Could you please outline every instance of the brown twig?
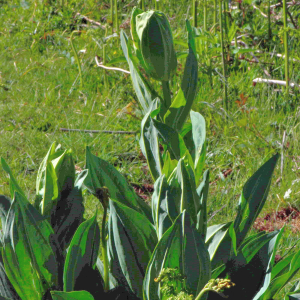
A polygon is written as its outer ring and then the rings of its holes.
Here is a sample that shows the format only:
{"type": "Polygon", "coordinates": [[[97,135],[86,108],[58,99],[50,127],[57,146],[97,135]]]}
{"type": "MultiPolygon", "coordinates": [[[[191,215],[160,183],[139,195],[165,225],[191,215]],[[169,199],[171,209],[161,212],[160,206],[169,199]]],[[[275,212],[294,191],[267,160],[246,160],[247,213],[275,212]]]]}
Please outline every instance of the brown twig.
{"type": "Polygon", "coordinates": [[[75,17],[78,16],[82,19],[101,28],[101,29],[106,30],[105,26],[104,26],[100,23],[91,19],[89,19],[89,18],[85,16],[80,14],[81,13],[76,13],[75,17]]]}
{"type": "Polygon", "coordinates": [[[139,132],[137,131],[119,131],[101,130],[90,130],[76,129],[60,128],[60,131],[67,132],[76,132],[93,133],[99,133],[116,134],[135,134],[139,132]]]}

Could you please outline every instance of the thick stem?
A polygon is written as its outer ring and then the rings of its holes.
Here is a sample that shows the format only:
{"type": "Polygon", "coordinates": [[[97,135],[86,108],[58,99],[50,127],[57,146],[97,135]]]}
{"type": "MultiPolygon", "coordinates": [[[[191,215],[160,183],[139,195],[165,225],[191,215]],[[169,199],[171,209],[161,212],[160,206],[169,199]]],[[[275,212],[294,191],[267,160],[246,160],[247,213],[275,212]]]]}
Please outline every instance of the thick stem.
{"type": "Polygon", "coordinates": [[[193,18],[193,26],[196,27],[197,27],[197,8],[198,2],[197,0],[193,0],[192,4],[193,8],[192,6],[193,18]]]}
{"type": "Polygon", "coordinates": [[[205,288],[202,290],[201,291],[197,296],[195,299],[196,300],[200,300],[204,294],[210,291],[209,289],[205,289],[205,288]]]}
{"type": "Polygon", "coordinates": [[[109,270],[108,261],[107,248],[106,233],[105,229],[107,213],[107,206],[105,205],[102,207],[104,208],[104,212],[102,222],[102,228],[101,237],[102,243],[101,247],[102,253],[103,262],[104,270],[104,292],[107,292],[109,289],[109,270]]]}
{"type": "Polygon", "coordinates": [[[74,53],[75,58],[78,66],[80,81],[80,87],[82,91],[83,87],[83,82],[82,75],[81,64],[78,57],[77,52],[72,40],[73,38],[73,34],[79,32],[81,32],[76,30],[71,33],[70,41],[72,49],[74,53]]]}
{"type": "Polygon", "coordinates": [[[285,58],[285,72],[286,88],[286,92],[287,96],[289,92],[289,59],[288,54],[289,56],[288,49],[288,41],[287,22],[287,11],[286,0],[283,0],[283,8],[284,26],[284,40],[285,58]]]}
{"type": "Polygon", "coordinates": [[[227,90],[227,85],[226,70],[226,66],[224,48],[223,30],[222,13],[222,0],[219,0],[219,19],[220,27],[221,41],[222,59],[223,71],[224,89],[224,106],[226,111],[228,111],[228,107],[227,90]]]}
{"type": "Polygon", "coordinates": [[[170,90],[169,81],[162,81],[163,93],[165,107],[168,109],[170,107],[171,103],[171,95],[170,90]]]}

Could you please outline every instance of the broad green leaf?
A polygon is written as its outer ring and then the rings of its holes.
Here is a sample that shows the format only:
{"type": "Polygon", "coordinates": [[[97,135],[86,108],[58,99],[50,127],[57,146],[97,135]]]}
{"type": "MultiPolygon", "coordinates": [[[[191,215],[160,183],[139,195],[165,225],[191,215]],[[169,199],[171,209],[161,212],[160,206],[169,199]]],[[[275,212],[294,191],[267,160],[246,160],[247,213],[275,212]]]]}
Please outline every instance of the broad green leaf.
{"type": "Polygon", "coordinates": [[[209,171],[207,170],[203,175],[203,180],[199,186],[196,191],[199,199],[199,200],[198,204],[196,201],[195,205],[197,217],[196,226],[197,229],[201,234],[204,241],[206,240],[207,226],[207,203],[209,184],[209,171]]]}
{"type": "Polygon", "coordinates": [[[152,213],[155,226],[156,232],[158,239],[159,240],[168,228],[172,226],[172,221],[168,214],[168,196],[169,186],[167,182],[166,177],[162,174],[156,181],[154,185],[154,190],[151,203],[152,203],[152,213]]]}
{"type": "Polygon", "coordinates": [[[1,227],[3,232],[5,229],[5,225],[7,217],[11,204],[11,199],[3,195],[0,195],[0,209],[1,227]]]}
{"type": "Polygon", "coordinates": [[[285,300],[300,300],[300,290],[296,291],[298,292],[289,293],[286,295],[285,300]]]}
{"type": "Polygon", "coordinates": [[[196,112],[192,111],[191,110],[190,115],[192,126],[192,136],[194,145],[194,149],[195,149],[193,158],[194,162],[194,167],[196,171],[196,183],[198,183],[198,181],[202,175],[202,173],[205,161],[206,149],[205,141],[206,139],[206,128],[205,121],[202,115],[196,112]]]}
{"type": "Polygon", "coordinates": [[[237,237],[237,245],[238,247],[246,236],[253,223],[259,214],[266,201],[268,193],[270,188],[272,176],[279,156],[280,155],[276,154],[270,159],[253,174],[251,178],[247,181],[243,188],[243,191],[239,202],[238,209],[238,213],[234,223],[234,226],[237,237]]]}
{"type": "Polygon", "coordinates": [[[158,133],[157,130],[153,124],[151,116],[152,111],[158,107],[158,103],[159,99],[157,97],[151,104],[148,113],[144,117],[141,123],[141,131],[140,146],[142,152],[146,158],[148,165],[149,169],[153,179],[155,180],[161,175],[162,171],[162,160],[160,152],[158,137],[158,133]]]}
{"type": "Polygon", "coordinates": [[[152,119],[153,123],[159,134],[167,146],[169,151],[170,151],[171,157],[173,160],[174,158],[178,160],[184,156],[187,151],[187,149],[183,139],[180,135],[176,130],[169,126],[165,124],[154,119],[152,119]]]}
{"type": "Polygon", "coordinates": [[[9,187],[10,185],[10,195],[12,199],[14,197],[14,193],[17,192],[22,195],[26,198],[25,194],[24,193],[20,187],[12,173],[10,168],[4,159],[4,158],[1,157],[1,163],[4,170],[9,176],[10,180],[9,187]]]}
{"type": "Polygon", "coordinates": [[[63,151],[56,148],[56,142],[54,142],[50,147],[46,155],[41,163],[37,174],[36,185],[36,195],[37,199],[36,200],[38,205],[39,205],[45,193],[45,182],[46,172],[46,168],[48,164],[51,160],[56,158],[61,155],[63,151]]]}
{"type": "Polygon", "coordinates": [[[87,188],[92,194],[97,195],[97,191],[103,187],[107,187],[110,194],[110,198],[116,200],[125,205],[143,214],[152,222],[152,215],[150,206],[145,203],[142,199],[138,197],[134,191],[128,184],[126,180],[123,175],[116,170],[112,165],[98,157],[94,156],[87,146],[86,153],[86,167],[89,171],[89,172],[84,182],[84,184],[87,188]]]}
{"type": "Polygon", "coordinates": [[[137,33],[136,22],[136,16],[144,12],[139,8],[138,7],[134,7],[131,14],[130,27],[131,34],[133,42],[134,45],[137,50],[140,50],[140,40],[137,33]]]}
{"type": "Polygon", "coordinates": [[[0,296],[0,300],[7,299],[17,300],[21,300],[7,276],[4,266],[2,255],[3,248],[1,246],[0,251],[0,296]]]}
{"type": "Polygon", "coordinates": [[[300,251],[298,251],[293,257],[291,263],[290,261],[289,269],[283,274],[279,276],[278,275],[274,278],[272,278],[271,282],[269,287],[263,296],[263,300],[274,298],[282,289],[283,288],[290,282],[300,269],[300,251]]]}
{"type": "Polygon", "coordinates": [[[272,275],[275,262],[275,258],[278,247],[279,241],[283,233],[284,227],[268,242],[268,246],[267,251],[268,251],[267,256],[268,263],[266,270],[264,275],[263,284],[259,291],[255,296],[253,300],[257,300],[261,299],[261,296],[266,292],[268,288],[273,286],[271,283],[272,275]]]}
{"type": "Polygon", "coordinates": [[[136,15],[136,34],[140,43],[139,45],[145,66],[145,70],[153,79],[161,81],[170,81],[172,74],[177,68],[177,61],[173,41],[172,33],[168,19],[162,12],[150,10],[136,15]]]}
{"type": "Polygon", "coordinates": [[[56,255],[53,249],[53,230],[50,225],[43,217],[23,196],[16,192],[15,197],[13,201],[7,217],[7,221],[5,226],[4,239],[3,259],[6,272],[9,279],[20,297],[24,300],[40,300],[48,288],[54,286],[58,287],[59,281],[59,267],[56,259],[56,255]]]}
{"type": "Polygon", "coordinates": [[[81,185],[80,180],[77,185],[73,189],[66,197],[61,197],[51,212],[51,225],[57,237],[57,239],[62,250],[65,251],[68,247],[74,234],[79,226],[83,220],[83,215],[84,211],[82,191],[77,187],[81,185]]]}
{"type": "Polygon", "coordinates": [[[51,295],[53,299],[54,300],[94,300],[94,298],[89,292],[85,291],[77,291],[67,292],[55,291],[51,291],[51,295]]]}
{"type": "Polygon", "coordinates": [[[255,235],[258,237],[251,240],[240,249],[238,251],[237,256],[232,256],[226,264],[226,270],[219,276],[223,278],[227,276],[235,283],[235,287],[227,290],[224,294],[232,298],[251,300],[260,298],[259,294],[257,298],[255,297],[257,293],[263,292],[270,285],[269,276],[273,265],[276,248],[280,237],[280,233],[278,230],[277,232],[273,232],[262,235],[255,235]]]}
{"type": "Polygon", "coordinates": [[[75,285],[75,282],[83,268],[87,265],[93,268],[96,263],[100,244],[100,232],[95,213],[94,217],[84,222],[79,226],[74,235],[70,244],[66,258],[64,269],[64,291],[69,292],[73,290],[75,285]]]}
{"type": "Polygon", "coordinates": [[[166,177],[166,179],[168,179],[176,167],[178,163],[178,161],[174,159],[174,160],[171,159],[170,152],[168,151],[166,151],[164,159],[163,167],[162,172],[166,177]]]}
{"type": "MultiPolygon", "coordinates": [[[[186,287],[192,291],[194,295],[198,294],[210,278],[211,274],[209,255],[200,234],[197,231],[192,225],[188,213],[185,211],[179,215],[172,226],[164,234],[158,243],[149,262],[143,285],[144,299],[147,300],[156,300],[161,299],[159,288],[159,284],[153,280],[158,277],[163,268],[175,268],[177,267],[182,274],[186,275],[186,287]]],[[[180,284],[176,287],[180,289],[180,284]]]]}
{"type": "Polygon", "coordinates": [[[157,238],[154,227],[145,216],[130,208],[116,201],[110,201],[110,211],[108,231],[109,237],[108,241],[109,255],[111,266],[111,272],[122,286],[127,284],[130,288],[138,297],[142,298],[142,285],[147,266],[157,242],[157,238]]]}
{"type": "Polygon", "coordinates": [[[120,35],[121,45],[124,55],[128,63],[130,71],[132,81],[136,94],[141,106],[143,109],[144,114],[146,114],[150,105],[152,101],[152,100],[156,98],[156,94],[152,91],[148,84],[146,80],[138,69],[133,60],[130,45],[128,41],[128,39],[124,31],[122,30],[120,35]]]}
{"type": "Polygon", "coordinates": [[[175,97],[169,109],[166,113],[164,119],[166,124],[173,128],[178,132],[180,132],[189,114],[197,91],[198,69],[198,65],[196,56],[196,52],[194,36],[191,25],[187,19],[186,24],[188,33],[189,47],[189,54],[186,60],[185,68],[180,90],[175,97]]]}
{"type": "Polygon", "coordinates": [[[75,165],[72,156],[72,151],[70,150],[65,150],[60,156],[52,160],[53,167],[54,167],[57,178],[57,182],[58,190],[59,194],[67,193],[67,192],[72,190],[74,186],[75,180],[75,165]]]}
{"type": "MultiPolygon", "coordinates": [[[[118,285],[117,281],[114,277],[110,271],[109,273],[109,289],[113,289],[114,288],[118,285]]],[[[97,260],[96,265],[102,277],[103,279],[104,277],[104,267],[103,263],[98,256],[97,260]]]]}
{"type": "Polygon", "coordinates": [[[228,244],[228,237],[229,227],[231,226],[232,222],[217,225],[213,225],[207,228],[206,238],[205,243],[209,253],[213,268],[217,266],[222,262],[222,263],[226,263],[227,259],[228,255],[230,255],[230,241],[228,244]],[[225,254],[225,258],[223,260],[223,258],[224,253],[225,254]]]}
{"type": "Polygon", "coordinates": [[[56,205],[58,197],[58,189],[57,180],[58,180],[52,163],[48,162],[46,167],[44,181],[43,191],[43,195],[40,204],[40,209],[41,213],[45,216],[50,217],[51,212],[52,208],[56,205]]]}

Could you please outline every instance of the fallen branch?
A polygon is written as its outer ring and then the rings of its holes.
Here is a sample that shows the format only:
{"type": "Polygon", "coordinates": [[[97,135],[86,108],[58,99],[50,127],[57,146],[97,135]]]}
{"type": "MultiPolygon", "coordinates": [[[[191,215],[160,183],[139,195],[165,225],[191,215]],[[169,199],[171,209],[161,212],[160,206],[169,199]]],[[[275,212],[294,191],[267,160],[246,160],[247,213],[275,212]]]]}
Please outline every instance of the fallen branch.
{"type": "Polygon", "coordinates": [[[139,132],[137,131],[118,131],[100,130],[90,130],[76,129],[60,128],[60,131],[67,132],[76,132],[93,133],[99,133],[116,134],[135,134],[139,132]]]}
{"type": "MultiPolygon", "coordinates": [[[[256,83],[262,83],[275,84],[283,86],[286,86],[286,81],[281,80],[265,79],[261,78],[257,78],[253,80],[253,84],[256,85],[256,83]]],[[[295,87],[299,87],[300,89],[300,85],[290,82],[289,85],[289,86],[293,88],[295,87]]]]}
{"type": "Polygon", "coordinates": [[[95,59],[97,66],[107,70],[118,71],[128,74],[130,74],[130,71],[125,70],[120,68],[114,67],[110,67],[103,65],[100,61],[99,63],[98,59],[96,55],[95,59]]]}
{"type": "Polygon", "coordinates": [[[85,16],[80,14],[81,13],[76,13],[75,17],[79,16],[82,19],[101,28],[101,29],[106,30],[106,27],[102,25],[102,24],[98,22],[88,18],[88,17],[85,16]]]}

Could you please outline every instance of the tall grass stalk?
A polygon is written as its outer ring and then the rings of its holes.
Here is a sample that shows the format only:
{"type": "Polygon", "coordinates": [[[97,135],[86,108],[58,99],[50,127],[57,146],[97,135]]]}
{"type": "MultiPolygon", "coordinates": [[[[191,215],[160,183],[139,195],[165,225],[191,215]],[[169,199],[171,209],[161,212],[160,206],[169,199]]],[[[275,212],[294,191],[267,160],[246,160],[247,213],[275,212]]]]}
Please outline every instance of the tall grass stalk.
{"type": "Polygon", "coordinates": [[[145,4],[144,0],[141,0],[140,3],[140,7],[144,12],[145,8],[145,4]]]}
{"type": "Polygon", "coordinates": [[[118,11],[117,0],[114,0],[114,6],[115,22],[115,27],[117,35],[119,36],[119,28],[118,15],[118,11]]]}
{"type": "Polygon", "coordinates": [[[227,90],[227,86],[226,67],[225,55],[224,46],[223,30],[222,9],[222,0],[219,0],[219,21],[220,29],[221,45],[222,59],[223,73],[224,87],[223,94],[224,100],[223,98],[224,103],[224,107],[227,112],[228,110],[228,103],[227,90]]]}
{"type": "Polygon", "coordinates": [[[111,31],[113,35],[114,29],[114,0],[110,0],[110,9],[111,25],[111,31]]]}
{"type": "MultiPolygon", "coordinates": [[[[103,47],[103,64],[106,65],[106,42],[104,42],[103,47]]],[[[106,71],[104,68],[103,72],[104,70],[104,86],[106,90],[108,87],[108,80],[106,75],[106,71]]],[[[106,38],[107,36],[107,27],[106,25],[105,36],[106,38]]]]}
{"type": "Polygon", "coordinates": [[[268,3],[268,38],[270,41],[272,37],[271,24],[271,3],[270,5],[271,0],[269,0],[268,3]]]}
{"type": "Polygon", "coordinates": [[[286,93],[288,96],[289,90],[289,57],[288,48],[288,44],[287,19],[287,9],[286,0],[283,0],[283,9],[284,27],[284,41],[285,59],[285,71],[286,89],[286,93]]]}
{"type": "Polygon", "coordinates": [[[214,0],[214,33],[216,33],[216,26],[218,21],[217,20],[217,0],[214,0]]]}
{"type": "Polygon", "coordinates": [[[159,10],[159,4],[158,0],[154,0],[155,2],[155,10],[159,10]]]}
{"type": "Polygon", "coordinates": [[[74,33],[78,33],[81,31],[76,30],[72,32],[70,37],[70,41],[72,49],[74,53],[75,58],[78,66],[80,81],[80,88],[82,91],[83,87],[83,82],[82,75],[81,64],[75,47],[72,40],[73,39],[73,35],[74,33]]]}
{"type": "Polygon", "coordinates": [[[207,31],[207,0],[203,0],[204,2],[204,31],[207,31]]]}
{"type": "Polygon", "coordinates": [[[193,0],[192,5],[193,22],[193,26],[196,27],[197,27],[197,10],[198,2],[197,0],[193,0]]]}

